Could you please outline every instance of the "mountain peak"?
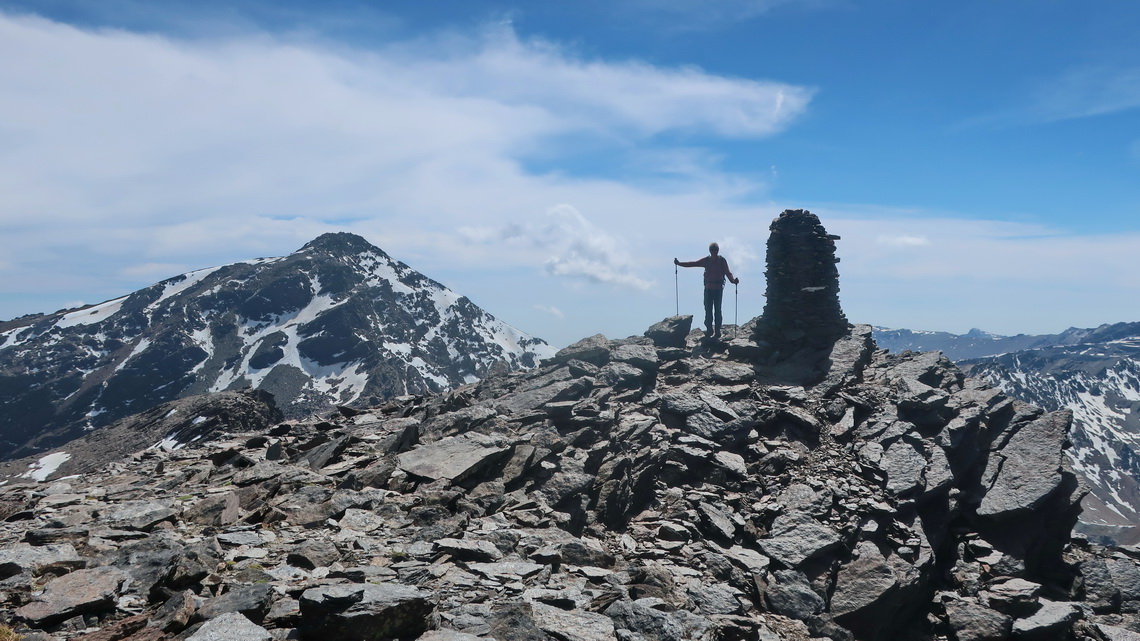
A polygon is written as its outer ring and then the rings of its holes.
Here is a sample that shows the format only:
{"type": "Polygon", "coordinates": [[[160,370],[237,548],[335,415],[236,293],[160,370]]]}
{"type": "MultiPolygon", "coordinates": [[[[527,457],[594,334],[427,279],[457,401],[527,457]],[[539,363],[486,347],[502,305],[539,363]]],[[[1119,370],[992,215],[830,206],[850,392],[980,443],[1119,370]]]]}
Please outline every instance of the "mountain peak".
{"type": "Polygon", "coordinates": [[[0,392],[0,459],[44,449],[153,406],[185,396],[250,387],[274,394],[286,418],[296,418],[342,405],[375,402],[398,395],[443,390],[474,381],[496,367],[530,367],[556,351],[547,344],[500,321],[465,298],[395,260],[354,233],[328,233],[318,237],[290,256],[255,260],[191,272],[99,305],[0,326],[0,378],[8,382],[0,392]]]}
{"type": "Polygon", "coordinates": [[[358,253],[370,251],[381,251],[362,236],[347,232],[330,232],[321,235],[304,245],[300,251],[315,250],[340,253],[358,253]]]}

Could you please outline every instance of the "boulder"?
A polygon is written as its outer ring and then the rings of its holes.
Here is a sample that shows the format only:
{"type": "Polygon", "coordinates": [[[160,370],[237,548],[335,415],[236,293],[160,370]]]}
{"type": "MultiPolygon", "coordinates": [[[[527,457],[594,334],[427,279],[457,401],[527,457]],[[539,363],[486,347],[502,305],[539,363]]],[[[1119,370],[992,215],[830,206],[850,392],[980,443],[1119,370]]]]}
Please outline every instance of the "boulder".
{"type": "Polygon", "coordinates": [[[274,637],[264,628],[252,622],[244,616],[235,612],[223,614],[207,622],[189,637],[186,641],[271,641],[274,637]]]}
{"type": "Polygon", "coordinates": [[[1026,639],[1049,639],[1064,638],[1075,620],[1079,618],[1079,612],[1071,603],[1050,601],[1046,599],[1041,599],[1041,608],[1031,616],[1015,621],[1012,628],[1014,635],[1026,639]]]}
{"type": "Polygon", "coordinates": [[[990,609],[976,602],[958,599],[951,599],[944,604],[947,618],[951,627],[954,631],[957,641],[1002,641],[1010,638],[1012,619],[1005,615],[990,609]]]}
{"type": "Polygon", "coordinates": [[[837,530],[821,524],[810,516],[798,513],[792,513],[779,516],[774,521],[768,538],[762,539],[757,542],[765,554],[792,569],[796,568],[809,559],[831,550],[840,545],[841,537],[837,530]]]}
{"type": "Polygon", "coordinates": [[[435,442],[421,445],[409,451],[399,454],[397,458],[400,469],[410,474],[428,479],[458,482],[476,473],[505,454],[510,449],[495,444],[490,438],[476,433],[470,433],[457,436],[445,437],[435,442]]]}
{"type": "Polygon", "coordinates": [[[128,501],[110,507],[101,519],[103,523],[112,527],[140,530],[149,530],[159,523],[165,521],[173,521],[177,513],[168,501],[128,501]]]}
{"type": "Polygon", "coordinates": [[[891,444],[884,453],[880,462],[880,466],[887,475],[887,489],[897,495],[905,495],[917,490],[921,490],[924,484],[923,474],[927,465],[927,461],[920,448],[907,439],[900,439],[891,444]]]}
{"type": "Polygon", "coordinates": [[[897,577],[878,547],[872,541],[861,541],[855,549],[852,560],[840,568],[831,601],[831,613],[838,617],[853,613],[858,613],[884,599],[898,584],[897,577]]]}
{"type": "Polygon", "coordinates": [[[43,593],[30,602],[14,611],[17,617],[37,626],[47,626],[81,614],[101,612],[112,608],[120,587],[128,577],[122,570],[112,567],[101,567],[90,569],[78,570],[50,581],[46,586],[43,593]]]}
{"type": "Polygon", "coordinates": [[[780,570],[773,573],[769,581],[765,595],[768,605],[773,612],[799,620],[805,620],[824,611],[826,604],[823,598],[814,591],[808,578],[801,572],[793,570],[780,570]]]}
{"type": "Polygon", "coordinates": [[[273,586],[266,584],[237,585],[225,593],[207,601],[198,609],[197,614],[198,619],[210,620],[228,614],[237,613],[252,621],[262,621],[269,609],[275,594],[273,586]]]}
{"type": "Polygon", "coordinates": [[[653,347],[645,345],[628,344],[620,346],[612,351],[610,358],[612,362],[624,363],[634,367],[644,372],[655,372],[660,364],[657,352],[653,347]]]}
{"type": "Polygon", "coordinates": [[[0,580],[22,573],[39,573],[50,567],[57,567],[65,569],[78,569],[86,566],[86,561],[77,552],[74,546],[68,543],[33,546],[26,543],[17,543],[0,548],[0,580]]]}
{"type": "Polygon", "coordinates": [[[1072,419],[1071,411],[1063,411],[1045,415],[1020,427],[1002,448],[990,456],[983,476],[988,488],[977,509],[978,516],[999,519],[1012,518],[1033,510],[1042,505],[1049,496],[1061,486],[1064,461],[1063,449],[1072,419]]]}
{"type": "Polygon", "coordinates": [[[532,603],[532,615],[535,625],[555,638],[567,641],[616,641],[614,622],[611,618],[597,613],[574,610],[566,610],[541,603],[532,603]]]}
{"type": "Polygon", "coordinates": [[[654,345],[660,348],[684,348],[686,339],[691,330],[693,318],[690,314],[669,317],[651,326],[643,335],[653,340],[654,345]]]}
{"type": "Polygon", "coordinates": [[[596,335],[583,339],[560,350],[552,357],[543,361],[543,366],[562,365],[572,360],[579,360],[599,366],[602,366],[609,362],[611,353],[611,342],[601,333],[596,335]]]}
{"type": "Polygon", "coordinates": [[[299,600],[305,633],[315,638],[333,638],[348,641],[369,641],[380,638],[416,637],[429,629],[434,608],[431,602],[431,594],[406,585],[391,583],[367,584],[334,585],[311,588],[303,592],[299,600]]]}

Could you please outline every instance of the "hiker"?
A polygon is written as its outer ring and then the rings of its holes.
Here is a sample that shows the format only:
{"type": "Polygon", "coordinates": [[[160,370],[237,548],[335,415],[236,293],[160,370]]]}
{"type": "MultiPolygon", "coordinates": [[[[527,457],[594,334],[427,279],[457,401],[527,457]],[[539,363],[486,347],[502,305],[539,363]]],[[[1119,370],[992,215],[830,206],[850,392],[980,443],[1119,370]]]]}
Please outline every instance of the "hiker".
{"type": "Polygon", "coordinates": [[[714,338],[719,338],[722,321],[722,303],[725,277],[735,285],[739,283],[739,279],[734,277],[725,258],[719,255],[719,245],[713,241],[709,246],[709,255],[696,261],[683,262],[674,257],[674,264],[683,267],[704,267],[704,301],[706,334],[710,335],[714,338]]]}

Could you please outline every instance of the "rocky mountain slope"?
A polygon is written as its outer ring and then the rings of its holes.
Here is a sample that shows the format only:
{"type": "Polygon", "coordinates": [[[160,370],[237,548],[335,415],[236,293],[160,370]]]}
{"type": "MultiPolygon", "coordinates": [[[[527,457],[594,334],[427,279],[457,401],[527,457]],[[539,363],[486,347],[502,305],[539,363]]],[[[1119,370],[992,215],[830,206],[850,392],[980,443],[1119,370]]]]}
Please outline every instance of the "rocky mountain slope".
{"type": "MultiPolygon", "coordinates": [[[[665,320],[642,336],[612,341],[598,335],[567,348],[536,371],[497,375],[440,395],[410,396],[324,421],[289,421],[270,431],[222,430],[175,451],[152,447],[92,472],[59,469],[39,483],[16,479],[0,488],[0,617],[27,639],[98,641],[344,639],[648,641],[858,639],[1133,639],[1140,628],[1140,549],[1106,550],[1068,539],[1080,494],[1063,452],[1070,413],[1046,413],[968,378],[937,353],[897,355],[875,350],[866,325],[839,339],[812,372],[756,362],[765,348],[747,328],[728,344],[707,343],[680,317],[665,320]]],[[[253,403],[230,411],[228,421],[256,423],[273,410],[253,403]]]]}
{"type": "Polygon", "coordinates": [[[875,342],[894,351],[939,349],[969,372],[1018,399],[1051,410],[1067,409],[1073,412],[1072,446],[1068,451],[1075,470],[1092,491],[1086,498],[1078,529],[1101,540],[1140,543],[1140,461],[1136,460],[1140,438],[1140,323],[1116,323],[1089,329],[1073,328],[1056,335],[1004,337],[975,330],[965,335],[875,328],[875,342]]]}
{"type": "MultiPolygon", "coordinates": [[[[321,421],[294,421],[244,432],[274,416],[265,396],[228,397],[225,411],[207,412],[211,397],[184,401],[219,424],[178,449],[151,447],[92,471],[38,465],[39,481],[10,476],[0,487],[0,618],[30,641],[236,641],[280,639],[623,641],[986,639],[1136,639],[1140,628],[1140,550],[1128,546],[1106,549],[1070,537],[1082,492],[1064,454],[1072,413],[1043,411],[971,378],[938,353],[894,355],[875,347],[869,326],[840,327],[832,240],[809,212],[791,211],[773,223],[766,314],[721,343],[690,331],[692,317],[667,318],[642,335],[614,341],[598,335],[566,347],[536,370],[496,374],[444,394],[408,395],[321,421]]],[[[132,419],[131,429],[147,443],[187,423],[165,424],[189,405],[132,419]]]]}
{"type": "Polygon", "coordinates": [[[14,458],[45,450],[163,402],[197,394],[250,387],[273,393],[286,417],[300,417],[341,404],[374,404],[396,395],[443,390],[476,380],[496,367],[532,367],[555,351],[547,344],[497,320],[465,298],[395,260],[360,237],[343,233],[323,235],[289,256],[243,262],[181,275],[115,300],[76,310],[20,318],[0,325],[0,457],[14,458]]]}
{"type": "Polygon", "coordinates": [[[1122,338],[1018,352],[997,357],[967,361],[962,365],[973,375],[1001,388],[1012,396],[1050,410],[1067,409],[1073,413],[1072,448],[1068,451],[1074,468],[1093,490],[1084,503],[1080,529],[1090,535],[1130,543],[1140,542],[1140,397],[1140,333],[1122,338]]]}

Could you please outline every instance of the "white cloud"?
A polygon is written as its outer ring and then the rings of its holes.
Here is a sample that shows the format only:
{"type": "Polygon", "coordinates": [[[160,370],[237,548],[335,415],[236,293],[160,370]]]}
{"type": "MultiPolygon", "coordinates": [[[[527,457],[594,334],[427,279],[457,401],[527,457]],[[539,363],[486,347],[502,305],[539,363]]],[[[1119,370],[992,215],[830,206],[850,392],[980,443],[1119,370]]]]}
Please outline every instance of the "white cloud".
{"type": "MultiPolygon", "coordinates": [[[[742,273],[748,270],[763,258],[751,243],[737,236],[727,236],[716,240],[720,248],[720,255],[724,256],[729,263],[731,269],[737,277],[742,273]]],[[[761,243],[766,242],[766,239],[755,239],[761,243]]]]}
{"type": "Polygon", "coordinates": [[[716,76],[695,68],[663,68],[636,61],[612,62],[577,59],[555,44],[538,40],[520,41],[509,28],[487,32],[473,55],[467,50],[476,43],[461,42],[458,46],[468,57],[458,64],[456,59],[409,61],[419,83],[440,93],[481,98],[516,106],[531,105],[556,118],[561,126],[582,131],[628,130],[645,136],[671,130],[705,131],[728,136],[766,136],[780,131],[803,112],[815,91],[790,84],[716,76]]]}
{"type": "MultiPolygon", "coordinates": [[[[605,244],[624,236],[637,251],[662,233],[650,224],[679,220],[687,210],[739,211],[732,201],[763,186],[710,169],[717,159],[686,148],[689,165],[670,166],[668,187],[527,171],[526,159],[539,153],[547,164],[560,158],[564,139],[620,154],[669,156],[671,144],[656,139],[663,132],[719,137],[760,138],[786,129],[807,107],[813,90],[789,84],[723,77],[693,68],[666,68],[631,60],[590,59],[548,41],[519,39],[510,29],[492,28],[472,36],[442,35],[365,50],[256,33],[213,39],[184,39],[114,30],[85,30],[35,17],[0,14],[0,60],[0,118],[0,252],[17,273],[0,286],[4,292],[59,291],[62,298],[112,296],[150,283],[138,263],[208,265],[260,255],[286,254],[323,231],[352,230],[429,269],[481,271],[475,261],[497,248],[471,246],[454,237],[457,226],[496,228],[510,221],[530,219],[565,201],[606,226],[613,238],[583,234],[548,258],[551,273],[639,287],[650,281],[634,274],[643,255],[614,263],[605,244]]],[[[503,257],[506,268],[535,260],[529,255],[503,257]]],[[[9,308],[12,315],[34,310],[9,308]]]]}
{"type": "Polygon", "coordinates": [[[885,234],[880,236],[875,240],[878,244],[891,247],[922,247],[930,244],[929,239],[924,236],[902,235],[885,234]]]}
{"type": "Polygon", "coordinates": [[[559,319],[565,318],[565,315],[558,307],[539,304],[535,304],[534,309],[559,319]]]}
{"type": "Polygon", "coordinates": [[[545,254],[544,269],[549,275],[581,279],[589,282],[645,290],[651,288],[653,283],[637,275],[635,265],[627,244],[622,238],[611,235],[588,220],[574,206],[563,204],[551,208],[538,222],[508,224],[496,231],[465,228],[462,233],[471,241],[498,239],[507,243],[535,249],[545,254]]]}

